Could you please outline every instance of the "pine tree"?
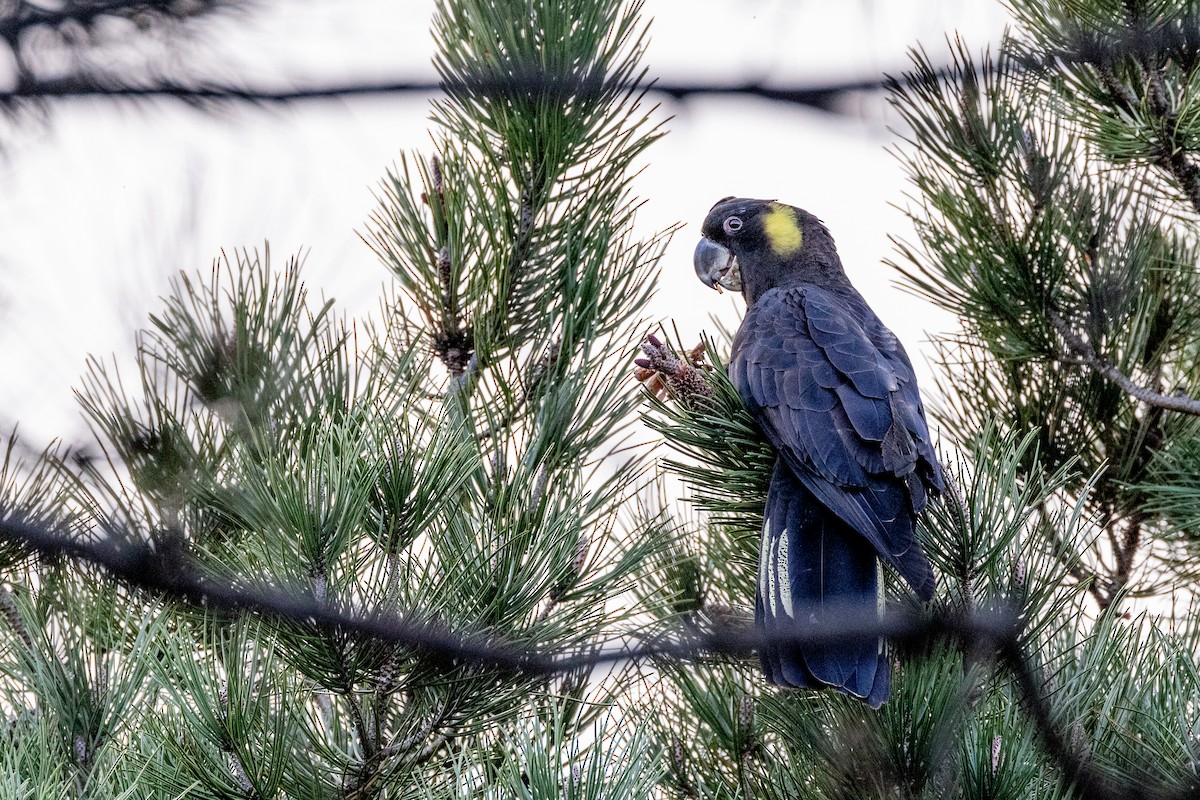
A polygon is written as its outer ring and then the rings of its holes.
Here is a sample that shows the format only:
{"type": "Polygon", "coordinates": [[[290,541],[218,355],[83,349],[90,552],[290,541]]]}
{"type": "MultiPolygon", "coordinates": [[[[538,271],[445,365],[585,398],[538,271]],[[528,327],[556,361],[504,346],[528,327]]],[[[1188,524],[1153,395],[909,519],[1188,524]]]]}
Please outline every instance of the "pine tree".
{"type": "Polygon", "coordinates": [[[659,134],[642,102],[640,3],[442,0],[434,24],[446,97],[434,104],[433,152],[407,154],[385,180],[364,237],[396,280],[377,321],[348,322],[305,290],[298,258],[274,267],[269,252],[222,255],[209,276],[182,275],[140,336],[133,367],[92,360],[78,396],[97,439],[91,451],[54,447],[30,456],[11,438],[0,467],[0,709],[0,797],[713,797],[1183,797],[1197,792],[1197,628],[1191,604],[1198,509],[1196,243],[1200,198],[1195,105],[1200,19],[1185,6],[1100,1],[1014,4],[1020,27],[991,58],[956,44],[948,79],[923,52],[892,97],[911,134],[897,152],[911,172],[917,241],[900,244],[897,265],[908,287],[960,315],[963,331],[941,340],[943,454],[955,488],[922,520],[922,539],[939,573],[938,597],[923,607],[892,579],[888,599],[911,633],[896,643],[893,699],[877,713],[840,695],[768,688],[751,653],[735,644],[747,625],[770,452],[723,374],[724,335],[697,352],[646,339],[651,394],[636,392],[627,371],[664,238],[635,239],[632,168],[659,134]],[[690,504],[668,503],[647,490],[652,454],[623,447],[638,410],[677,452],[664,463],[689,486],[690,504]]]}
{"type": "MultiPolygon", "coordinates": [[[[1065,1],[1012,3],[1019,26],[990,57],[953,42],[949,76],[935,66],[942,58],[915,51],[913,71],[894,83],[891,98],[909,133],[896,149],[913,182],[906,206],[918,240],[898,243],[897,267],[906,287],[958,315],[963,329],[939,340],[941,406],[935,415],[954,488],[924,519],[922,539],[939,573],[939,593],[929,608],[918,608],[900,580],[890,580],[889,603],[935,622],[1012,608],[1022,626],[1014,642],[954,634],[898,643],[892,700],[877,713],[839,695],[785,692],[764,686],[754,664],[724,659],[666,665],[655,705],[669,707],[657,729],[667,757],[669,792],[679,797],[1183,797],[1198,791],[1196,702],[1200,695],[1194,600],[1200,394],[1197,244],[1200,240],[1200,130],[1194,110],[1200,88],[1200,17],[1191,3],[1065,1]]],[[[667,375],[648,417],[679,453],[672,467],[689,486],[700,521],[663,513],[656,521],[673,542],[673,555],[644,588],[669,598],[659,624],[712,630],[753,598],[759,528],[771,455],[720,368],[727,340],[709,346],[709,368],[681,350],[647,342],[648,361],[667,375]]]]}
{"type": "Polygon", "coordinates": [[[644,453],[620,450],[639,401],[627,368],[666,235],[642,242],[634,237],[633,166],[659,133],[642,101],[640,60],[646,36],[639,3],[443,0],[433,24],[446,96],[433,104],[433,152],[405,155],[384,181],[364,237],[396,280],[377,322],[350,323],[304,287],[298,258],[279,265],[268,252],[223,254],[208,276],[182,275],[140,336],[133,368],[93,359],[78,395],[96,437],[92,451],[55,448],[32,460],[12,441],[0,474],[0,510],[4,524],[0,702],[8,719],[0,750],[0,796],[148,798],[637,797],[651,793],[662,771],[657,752],[610,698],[628,682],[626,666],[591,668],[588,656],[620,644],[633,609],[621,600],[638,568],[660,545],[626,518],[648,463],[644,453]],[[527,653],[576,656],[578,667],[549,670],[527,653]]]}

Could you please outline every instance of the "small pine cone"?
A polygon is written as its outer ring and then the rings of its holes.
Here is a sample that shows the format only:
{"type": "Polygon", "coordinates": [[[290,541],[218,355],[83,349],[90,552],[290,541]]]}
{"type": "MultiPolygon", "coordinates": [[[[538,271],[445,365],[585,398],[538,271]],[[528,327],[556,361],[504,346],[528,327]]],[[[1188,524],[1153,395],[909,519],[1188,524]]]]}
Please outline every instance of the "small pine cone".
{"type": "Polygon", "coordinates": [[[1085,761],[1089,761],[1091,757],[1090,749],[1087,735],[1083,727],[1079,722],[1074,722],[1071,727],[1070,746],[1080,760],[1085,761]]]}
{"type": "Polygon", "coordinates": [[[739,620],[737,612],[732,606],[726,604],[713,602],[705,602],[703,607],[704,611],[711,621],[714,627],[719,628],[725,628],[732,627],[738,624],[739,620]]]}
{"type": "Polygon", "coordinates": [[[432,187],[439,196],[443,194],[444,190],[444,178],[440,158],[436,155],[432,155],[430,162],[430,174],[432,187]]]}
{"type": "Polygon", "coordinates": [[[676,735],[672,735],[672,744],[670,754],[671,767],[675,778],[676,788],[679,793],[686,797],[693,798],[697,797],[697,792],[688,775],[687,764],[687,754],[682,739],[676,735]]]}
{"type": "Polygon", "coordinates": [[[682,776],[686,774],[686,753],[683,740],[677,735],[673,735],[672,739],[671,756],[672,766],[678,775],[682,776]]]}
{"type": "Polygon", "coordinates": [[[575,548],[573,555],[572,569],[576,575],[582,575],[590,548],[591,540],[586,534],[580,536],[575,548]]]}
{"type": "Polygon", "coordinates": [[[451,269],[452,264],[450,255],[449,246],[445,244],[438,252],[436,258],[436,265],[439,277],[442,287],[445,292],[449,291],[452,274],[451,269]]]}
{"type": "Polygon", "coordinates": [[[375,685],[376,691],[382,694],[390,691],[393,687],[399,666],[397,657],[393,656],[387,660],[377,674],[375,681],[375,685]]]}
{"type": "Polygon", "coordinates": [[[5,587],[0,587],[0,617],[4,618],[12,632],[16,633],[27,647],[32,647],[33,643],[31,635],[26,627],[11,593],[5,587]]]}
{"type": "Polygon", "coordinates": [[[648,334],[641,348],[646,357],[634,360],[639,369],[634,376],[660,397],[666,394],[678,399],[685,407],[694,408],[713,396],[713,392],[702,374],[702,344],[687,352],[682,359],[655,336],[648,334]],[[651,375],[656,382],[650,384],[651,375]]]}
{"type": "Polygon", "coordinates": [[[312,591],[314,600],[318,606],[324,606],[327,599],[327,577],[323,569],[315,569],[310,572],[310,584],[312,591]]]}
{"type": "Polygon", "coordinates": [[[742,696],[739,703],[739,708],[738,721],[743,730],[749,730],[753,728],[755,713],[755,701],[753,696],[747,694],[742,696]]]}

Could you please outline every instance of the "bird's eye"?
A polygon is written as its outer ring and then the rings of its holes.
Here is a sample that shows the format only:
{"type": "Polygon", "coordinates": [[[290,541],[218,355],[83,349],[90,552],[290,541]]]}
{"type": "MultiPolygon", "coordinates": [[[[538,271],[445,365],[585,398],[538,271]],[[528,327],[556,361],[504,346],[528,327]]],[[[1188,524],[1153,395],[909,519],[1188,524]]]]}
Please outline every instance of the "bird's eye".
{"type": "Polygon", "coordinates": [[[730,216],[724,220],[723,228],[726,233],[731,235],[735,234],[741,230],[743,226],[743,222],[740,217],[734,216],[730,216]]]}

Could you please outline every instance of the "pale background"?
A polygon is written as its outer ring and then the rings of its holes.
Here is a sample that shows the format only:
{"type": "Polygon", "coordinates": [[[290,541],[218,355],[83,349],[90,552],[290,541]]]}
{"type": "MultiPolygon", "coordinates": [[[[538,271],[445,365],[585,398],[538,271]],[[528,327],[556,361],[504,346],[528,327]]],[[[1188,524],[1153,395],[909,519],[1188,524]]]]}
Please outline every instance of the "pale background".
{"type": "MultiPolygon", "coordinates": [[[[371,192],[402,150],[430,151],[427,96],[401,95],[204,112],[170,100],[136,104],[93,99],[55,101],[46,120],[22,127],[3,143],[0,227],[0,432],[17,422],[27,445],[41,447],[56,436],[73,443],[88,438],[72,395],[88,353],[115,357],[129,376],[134,332],[157,307],[169,277],[179,270],[205,271],[220,250],[269,246],[279,267],[294,251],[308,252],[304,276],[314,294],[334,297],[351,317],[374,313],[388,274],[358,237],[376,203],[371,192]]],[[[900,206],[908,188],[899,162],[886,151],[900,142],[881,93],[854,99],[849,114],[834,114],[762,100],[720,96],[674,101],[654,95],[671,133],[648,152],[636,192],[648,201],[638,219],[645,232],[684,222],[668,253],[652,314],[676,320],[685,340],[694,340],[713,312],[734,326],[739,311],[732,299],[706,290],[692,275],[691,256],[699,223],[713,202],[726,195],[770,197],[807,208],[829,224],[852,279],[909,348],[928,393],[933,387],[927,334],[949,329],[954,321],[893,285],[896,274],[881,262],[896,253],[888,237],[912,238],[900,206]]],[[[939,63],[948,50],[946,38],[960,35],[975,51],[997,43],[1009,18],[998,0],[922,1],[650,0],[644,12],[653,19],[647,63],[653,76],[670,83],[764,83],[784,87],[863,79],[907,68],[906,49],[921,42],[939,63]]],[[[263,2],[257,10],[225,18],[169,53],[179,63],[201,64],[214,78],[276,88],[361,80],[432,80],[431,1],[263,2]]]]}

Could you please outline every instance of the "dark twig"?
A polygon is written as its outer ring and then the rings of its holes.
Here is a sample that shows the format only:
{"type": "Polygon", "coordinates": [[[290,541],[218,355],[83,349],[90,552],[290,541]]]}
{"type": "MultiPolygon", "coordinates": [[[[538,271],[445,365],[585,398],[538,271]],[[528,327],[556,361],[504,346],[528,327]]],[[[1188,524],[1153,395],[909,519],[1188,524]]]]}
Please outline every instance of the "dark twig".
{"type": "Polygon", "coordinates": [[[346,631],[435,654],[449,661],[542,675],[572,672],[600,665],[641,660],[687,660],[713,656],[742,657],[766,645],[806,647],[880,635],[903,645],[948,638],[973,648],[991,647],[1012,672],[1019,694],[1033,720],[1050,758],[1075,786],[1076,796],[1106,800],[1124,798],[1167,800],[1200,797],[1195,787],[1179,792],[1141,784],[1133,785],[1102,772],[1072,748],[1054,721],[1049,704],[1022,649],[1019,615],[1008,611],[945,613],[923,616],[908,610],[894,610],[878,617],[874,609],[822,607],[820,620],[768,634],[745,626],[715,626],[705,631],[683,631],[617,649],[598,644],[563,655],[535,651],[491,638],[455,632],[429,622],[370,613],[342,611],[305,595],[278,589],[255,589],[223,584],[210,577],[178,547],[156,548],[135,540],[80,540],[33,524],[10,520],[0,521],[0,539],[19,540],[32,550],[96,565],[127,584],[208,609],[265,614],[296,624],[339,627],[346,631]]]}
{"type": "MultiPolygon", "coordinates": [[[[270,104],[364,96],[405,94],[428,95],[463,89],[424,79],[363,82],[294,88],[243,87],[219,84],[191,85],[163,81],[145,85],[122,85],[81,76],[44,80],[0,91],[0,100],[87,97],[128,98],[172,98],[188,101],[264,103],[270,104]]],[[[735,95],[806,106],[832,111],[844,96],[859,92],[876,92],[891,88],[895,84],[884,76],[804,87],[775,86],[758,83],[720,85],[655,82],[627,85],[602,85],[538,74],[499,80],[473,80],[467,88],[476,93],[511,93],[573,90],[580,94],[599,91],[649,91],[678,101],[701,96],[735,95]]],[[[945,77],[951,74],[950,67],[937,70],[937,76],[945,77]]]]}
{"type": "MultiPolygon", "coordinates": [[[[64,535],[35,524],[8,520],[0,521],[0,540],[19,540],[32,550],[95,565],[128,585],[202,608],[238,613],[258,613],[296,624],[332,627],[393,644],[414,647],[456,663],[472,663],[545,675],[559,674],[601,665],[659,658],[697,658],[705,655],[744,656],[767,641],[760,632],[740,625],[716,625],[705,632],[689,631],[617,648],[597,646],[563,655],[535,651],[491,637],[458,633],[414,613],[406,617],[386,616],[365,610],[341,610],[328,600],[320,602],[308,594],[277,588],[250,588],[245,582],[225,583],[207,574],[202,566],[176,546],[157,547],[131,538],[120,542],[111,538],[90,541],[64,535]]],[[[1000,640],[1015,625],[1015,615],[1002,613],[921,618],[900,611],[880,617],[855,607],[842,610],[825,606],[822,620],[784,633],[780,641],[799,646],[839,642],[865,636],[884,636],[895,641],[911,641],[933,636],[973,636],[1000,640]]]]}
{"type": "Polygon", "coordinates": [[[130,16],[149,13],[158,14],[166,18],[181,18],[211,11],[225,3],[219,2],[208,2],[200,4],[193,10],[179,13],[183,5],[173,0],[108,0],[108,2],[67,2],[56,8],[44,8],[21,3],[15,11],[0,18],[0,39],[15,41],[25,32],[38,27],[56,27],[72,23],[87,28],[102,17],[130,16]]]}
{"type": "Polygon", "coordinates": [[[1162,66],[1161,52],[1145,53],[1141,62],[1144,74],[1146,96],[1150,110],[1160,124],[1162,140],[1159,144],[1157,161],[1160,167],[1169,172],[1187,198],[1194,211],[1200,214],[1200,168],[1189,154],[1188,146],[1179,130],[1180,126],[1178,114],[1173,110],[1169,101],[1162,66]]]}
{"type": "Polygon", "coordinates": [[[1081,337],[1055,312],[1050,312],[1048,318],[1051,324],[1063,339],[1068,347],[1086,366],[1115,383],[1130,396],[1150,406],[1200,416],[1200,401],[1183,395],[1167,395],[1136,383],[1114,366],[1105,358],[1096,353],[1093,347],[1081,337]]]}
{"type": "MultiPolygon", "coordinates": [[[[482,77],[454,86],[425,79],[400,80],[291,88],[241,87],[217,84],[203,85],[163,82],[140,86],[114,85],[80,76],[46,80],[0,92],[0,100],[22,98],[117,97],[134,98],[165,97],[188,100],[282,103],[343,97],[403,94],[437,94],[447,91],[469,91],[477,93],[524,93],[532,91],[621,92],[650,91],[679,101],[698,96],[733,95],[832,110],[847,94],[877,92],[911,84],[912,77],[889,78],[885,75],[805,86],[785,86],[759,82],[732,84],[676,83],[656,81],[626,85],[535,73],[494,80],[482,77]]],[[[1082,39],[1072,48],[1051,52],[1040,58],[1018,59],[1015,63],[1026,70],[1043,71],[1056,62],[1101,63],[1125,55],[1140,55],[1180,44],[1183,35],[1180,29],[1152,33],[1134,32],[1114,40],[1082,39]]],[[[959,76],[954,66],[943,66],[933,71],[935,77],[948,80],[959,76]]]]}
{"type": "Polygon", "coordinates": [[[1192,157],[1180,131],[1178,114],[1172,109],[1162,68],[1163,60],[1172,58],[1173,53],[1195,49],[1192,40],[1200,29],[1200,18],[1193,15],[1184,17],[1175,24],[1148,28],[1140,11],[1127,3],[1127,29],[1118,33],[1080,33],[1070,47],[1016,59],[1016,64],[1022,69],[1038,73],[1050,71],[1063,64],[1079,64],[1091,67],[1114,103],[1124,112],[1136,117],[1143,115],[1142,102],[1134,89],[1118,77],[1114,67],[1119,59],[1130,59],[1145,100],[1145,107],[1159,124],[1160,139],[1155,146],[1152,162],[1172,176],[1194,210],[1200,214],[1200,167],[1192,157]]]}
{"type": "MultiPolygon", "coordinates": [[[[423,78],[322,85],[293,88],[255,87],[163,81],[141,85],[127,85],[84,75],[33,81],[0,91],[0,101],[81,97],[136,98],[173,98],[187,101],[281,103],[349,97],[406,94],[429,95],[452,91],[469,91],[475,93],[527,93],[531,91],[571,91],[581,94],[602,91],[650,91],[679,101],[702,96],[731,95],[799,105],[831,111],[849,94],[878,92],[912,84],[913,76],[890,78],[884,75],[804,86],[788,86],[757,82],[730,84],[677,83],[658,81],[626,85],[533,73],[492,80],[484,76],[454,86],[423,78]]],[[[1136,30],[1115,38],[1082,37],[1069,48],[1013,60],[1020,69],[1043,72],[1060,63],[1111,64],[1117,57],[1142,55],[1186,43],[1185,26],[1151,33],[1136,30]]],[[[103,7],[110,13],[125,8],[153,8],[156,4],[149,0],[114,0],[103,7]]],[[[948,65],[934,70],[933,77],[944,80],[960,78],[959,70],[948,65]]],[[[41,11],[38,22],[54,23],[61,16],[79,13],[63,11],[41,11]]],[[[31,23],[6,17],[0,20],[0,34],[12,27],[31,23]]],[[[1126,94],[1119,96],[1126,104],[1137,102],[1126,94]]]]}
{"type": "Polygon", "coordinates": [[[142,541],[83,540],[15,520],[0,521],[0,540],[18,540],[44,555],[64,556],[100,567],[115,578],[135,587],[162,594],[170,599],[214,610],[258,613],[296,624],[335,627],[366,637],[413,646],[438,657],[485,663],[497,667],[548,673],[556,671],[553,659],[504,642],[475,635],[460,635],[431,620],[385,616],[363,611],[357,613],[337,609],[332,602],[320,602],[308,594],[277,588],[260,588],[227,584],[206,574],[201,566],[178,548],[158,549],[142,541]]]}

